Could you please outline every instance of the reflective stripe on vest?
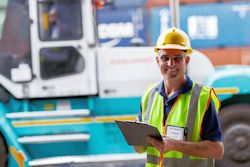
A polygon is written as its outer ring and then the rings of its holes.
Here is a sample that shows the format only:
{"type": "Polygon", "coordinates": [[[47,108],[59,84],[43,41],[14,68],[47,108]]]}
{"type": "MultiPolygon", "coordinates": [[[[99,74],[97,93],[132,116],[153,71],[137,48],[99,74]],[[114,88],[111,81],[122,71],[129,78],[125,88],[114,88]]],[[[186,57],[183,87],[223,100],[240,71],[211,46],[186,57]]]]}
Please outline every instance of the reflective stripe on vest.
{"type": "Polygon", "coordinates": [[[149,106],[152,106],[153,100],[150,99],[155,99],[154,98],[155,92],[156,91],[153,87],[153,89],[151,89],[149,93],[149,97],[147,97],[151,100],[149,100],[147,104],[148,108],[147,106],[146,109],[144,117],[144,122],[148,122],[149,120],[150,113],[151,107],[149,106]]]}
{"type": "MultiPolygon", "coordinates": [[[[215,105],[217,111],[218,111],[220,104],[218,99],[212,89],[206,87],[193,84],[192,89],[189,93],[179,95],[174,104],[167,118],[166,123],[168,125],[184,127],[188,127],[189,132],[187,137],[189,141],[200,141],[200,133],[203,117],[210,101],[212,99],[215,105]]],[[[163,97],[156,91],[155,86],[145,93],[142,103],[142,121],[157,127],[160,132],[163,132],[162,122],[163,118],[164,106],[163,97]]],[[[213,164],[213,160],[209,160],[202,158],[191,156],[189,157],[179,152],[175,151],[171,151],[164,154],[164,158],[169,158],[162,163],[165,166],[167,160],[168,164],[178,164],[178,158],[182,163],[185,161],[190,161],[184,164],[186,167],[189,164],[205,164],[209,165],[213,164]],[[189,159],[196,159],[195,161],[189,159]]],[[[148,159],[147,166],[158,166],[160,154],[158,150],[153,147],[148,147],[147,149],[148,157],[152,157],[148,159]]]]}

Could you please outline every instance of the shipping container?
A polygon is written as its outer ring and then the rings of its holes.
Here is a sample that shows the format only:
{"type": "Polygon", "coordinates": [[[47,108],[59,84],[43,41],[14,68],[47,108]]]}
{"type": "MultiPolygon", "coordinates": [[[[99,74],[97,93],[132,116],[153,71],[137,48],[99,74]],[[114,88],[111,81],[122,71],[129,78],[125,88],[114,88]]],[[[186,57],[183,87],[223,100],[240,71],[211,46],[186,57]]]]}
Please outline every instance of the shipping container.
{"type": "MultiPolygon", "coordinates": [[[[187,4],[191,4],[195,3],[200,4],[209,3],[213,3],[220,2],[218,3],[229,2],[236,2],[240,0],[238,0],[179,0],[179,3],[182,5],[187,4]]],[[[147,0],[146,5],[147,8],[150,8],[160,6],[165,6],[169,5],[170,1],[171,0],[147,0]]],[[[250,0],[241,0],[242,1],[246,2],[250,0]]]]}
{"type": "Polygon", "coordinates": [[[199,4],[202,3],[214,3],[220,1],[218,0],[179,0],[180,3],[183,4],[199,3],[199,4]]]}
{"type": "Polygon", "coordinates": [[[203,5],[186,5],[181,8],[181,26],[183,30],[187,32],[191,39],[193,46],[197,48],[211,48],[222,47],[245,46],[250,45],[250,35],[249,31],[250,23],[250,2],[246,3],[218,3],[203,5]]]}
{"type": "Polygon", "coordinates": [[[110,0],[111,4],[110,6],[114,8],[127,8],[144,7],[146,4],[147,0],[111,0],[111,2],[110,0]]]}
{"type": "Polygon", "coordinates": [[[150,11],[150,29],[151,43],[149,44],[153,45],[155,44],[160,33],[168,28],[170,28],[171,24],[170,11],[168,7],[161,8],[159,7],[155,7],[157,8],[152,8],[150,11]]]}
{"type": "Polygon", "coordinates": [[[147,12],[142,8],[132,8],[128,9],[122,8],[118,9],[116,8],[110,9],[112,8],[108,9],[103,9],[98,11],[96,20],[97,20],[99,38],[102,45],[113,47],[114,46],[143,46],[148,45],[147,35],[146,35],[148,30],[147,29],[148,25],[147,20],[147,12]]]}
{"type": "Polygon", "coordinates": [[[167,6],[169,4],[169,0],[147,0],[146,7],[149,8],[160,6],[167,6]]]}
{"type": "Polygon", "coordinates": [[[225,48],[221,48],[203,49],[198,50],[201,51],[203,53],[212,61],[213,65],[217,66],[218,65],[235,64],[250,65],[250,46],[248,47],[239,47],[225,48]]]}
{"type": "MultiPolygon", "coordinates": [[[[190,37],[192,44],[194,48],[206,48],[229,47],[238,46],[238,47],[250,45],[250,35],[249,31],[250,23],[250,2],[243,2],[239,3],[217,3],[203,4],[181,5],[180,8],[180,17],[181,29],[188,33],[190,37]]],[[[166,28],[170,27],[170,12],[168,7],[161,8],[157,7],[150,10],[151,22],[151,37],[152,41],[151,45],[155,43],[160,32],[166,28]]]]}
{"type": "MultiPolygon", "coordinates": [[[[219,3],[232,2],[245,1],[243,0],[179,0],[180,4],[190,4],[195,3],[199,4],[206,3],[214,3],[218,2],[219,3]]],[[[246,1],[248,0],[244,0],[246,1]]]]}

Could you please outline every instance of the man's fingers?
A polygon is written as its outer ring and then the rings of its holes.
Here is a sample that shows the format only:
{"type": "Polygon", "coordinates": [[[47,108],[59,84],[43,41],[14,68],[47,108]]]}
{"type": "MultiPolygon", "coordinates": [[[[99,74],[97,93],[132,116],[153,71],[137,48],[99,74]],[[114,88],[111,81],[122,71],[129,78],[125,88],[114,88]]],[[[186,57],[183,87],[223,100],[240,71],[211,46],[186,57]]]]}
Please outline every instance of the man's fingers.
{"type": "Polygon", "coordinates": [[[154,144],[158,141],[152,137],[148,136],[147,135],[146,139],[149,143],[154,144]]]}
{"type": "Polygon", "coordinates": [[[162,141],[160,141],[152,137],[148,136],[146,139],[146,140],[159,150],[161,150],[163,146],[163,145],[162,141]]]}

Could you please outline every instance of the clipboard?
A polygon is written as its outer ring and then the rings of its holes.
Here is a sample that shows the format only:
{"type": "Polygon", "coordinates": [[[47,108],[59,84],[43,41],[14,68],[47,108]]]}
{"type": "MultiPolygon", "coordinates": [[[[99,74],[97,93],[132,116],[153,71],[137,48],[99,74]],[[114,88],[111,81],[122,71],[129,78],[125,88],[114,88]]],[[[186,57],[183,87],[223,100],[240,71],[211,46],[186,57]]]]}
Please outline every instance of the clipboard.
{"type": "Polygon", "coordinates": [[[161,135],[156,127],[140,122],[128,121],[123,121],[115,120],[116,123],[120,129],[124,137],[129,145],[136,146],[152,146],[151,144],[147,142],[146,137],[149,136],[153,137],[159,140],[163,140],[161,135]]]}

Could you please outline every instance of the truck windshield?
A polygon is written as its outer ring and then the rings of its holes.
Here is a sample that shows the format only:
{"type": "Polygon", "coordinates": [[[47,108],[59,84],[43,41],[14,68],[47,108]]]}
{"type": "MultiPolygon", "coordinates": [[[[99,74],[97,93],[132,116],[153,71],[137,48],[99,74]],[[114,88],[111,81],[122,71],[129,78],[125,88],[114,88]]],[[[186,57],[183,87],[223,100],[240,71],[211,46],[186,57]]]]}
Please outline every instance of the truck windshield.
{"type": "Polygon", "coordinates": [[[11,77],[11,69],[18,67],[19,64],[23,63],[28,64],[31,68],[31,60],[30,37],[30,29],[29,27],[30,23],[28,11],[28,4],[27,0],[15,0],[3,1],[1,0],[2,9],[1,14],[2,23],[1,28],[2,26],[2,31],[0,41],[0,74],[10,79],[11,77]],[[6,1],[8,3],[2,3],[6,1]]]}
{"type": "Polygon", "coordinates": [[[39,27],[38,25],[39,30],[39,34],[40,40],[44,41],[59,40],[73,40],[80,39],[82,36],[82,17],[81,12],[82,14],[81,7],[81,0],[38,0],[38,9],[39,27]]]}

